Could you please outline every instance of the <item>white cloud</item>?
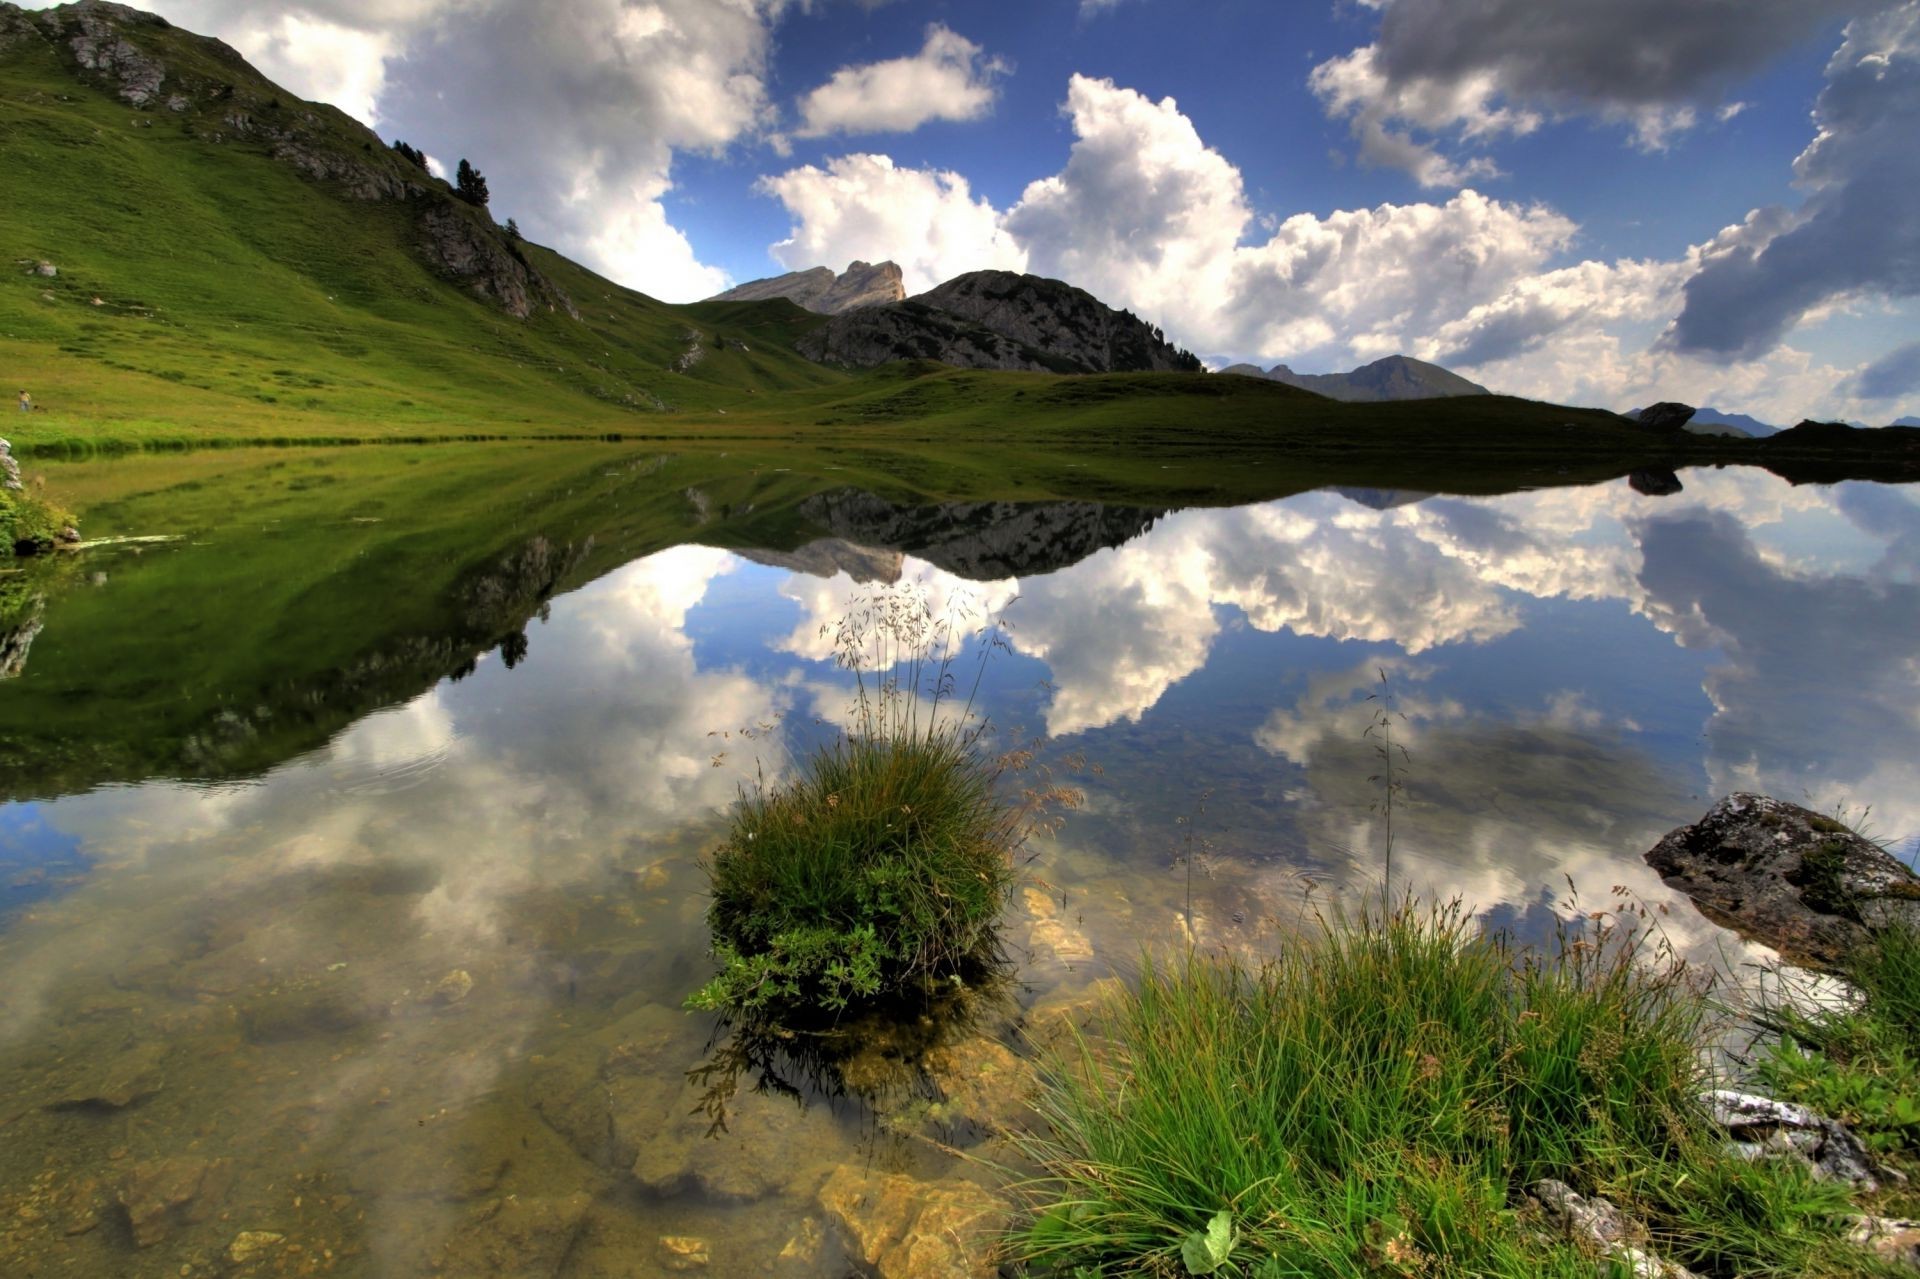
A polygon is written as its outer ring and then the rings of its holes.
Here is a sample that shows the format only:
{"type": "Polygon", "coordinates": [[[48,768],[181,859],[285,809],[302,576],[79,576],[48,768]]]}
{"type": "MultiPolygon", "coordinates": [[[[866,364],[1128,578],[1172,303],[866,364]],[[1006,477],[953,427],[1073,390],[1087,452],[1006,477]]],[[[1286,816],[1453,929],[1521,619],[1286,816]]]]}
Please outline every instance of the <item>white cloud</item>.
{"type": "Polygon", "coordinates": [[[990,111],[997,95],[995,81],[1008,70],[1002,59],[983,57],[982,47],[939,23],[928,27],[922,49],[917,55],[839,69],[828,82],[807,93],[798,103],[802,122],[797,132],[802,137],[883,132],[910,132],[934,120],[967,121],[980,119],[990,111]]]}
{"type": "Polygon", "coordinates": [[[835,158],[824,169],[810,165],[762,180],[760,189],[779,198],[796,221],[789,238],[771,247],[772,256],[792,270],[828,265],[840,270],[847,262],[892,260],[901,266],[908,292],[919,292],[962,272],[993,267],[1018,271],[1026,269],[1026,254],[1000,225],[999,216],[987,200],[974,198],[967,180],[957,173],[899,168],[885,155],[857,154],[835,158]]]}

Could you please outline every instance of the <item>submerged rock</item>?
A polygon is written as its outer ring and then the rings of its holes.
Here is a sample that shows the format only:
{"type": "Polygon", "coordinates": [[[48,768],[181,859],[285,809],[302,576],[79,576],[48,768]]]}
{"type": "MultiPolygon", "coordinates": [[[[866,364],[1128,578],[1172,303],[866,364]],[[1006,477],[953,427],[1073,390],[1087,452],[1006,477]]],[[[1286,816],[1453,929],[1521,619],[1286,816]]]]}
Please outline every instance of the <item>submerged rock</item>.
{"type": "Polygon", "coordinates": [[[845,1239],[849,1252],[881,1279],[982,1279],[995,1273],[994,1244],[1008,1221],[1007,1206],[983,1187],[957,1178],[927,1183],[902,1175],[876,1174],[862,1167],[841,1166],[831,1175],[819,1193],[820,1206],[845,1239]]]}
{"type": "Polygon", "coordinates": [[[1920,878],[1882,849],[1834,819],[1793,804],[1754,794],[1734,794],[1721,801],[1699,822],[1671,832],[1644,856],[1666,884],[1686,894],[1709,919],[1779,951],[1788,961],[1832,970],[1843,965],[1848,955],[1882,929],[1899,922],[1920,929],[1920,878]]]}
{"type": "Polygon", "coordinates": [[[216,1209],[230,1177],[228,1161],[189,1156],[142,1160],[129,1170],[120,1187],[117,1198],[126,1211],[134,1242],[140,1248],[150,1247],[165,1239],[177,1223],[202,1221],[216,1209]]]}
{"type": "Polygon", "coordinates": [[[550,1279],[562,1269],[593,1205],[593,1196],[580,1191],[571,1195],[542,1198],[525,1198],[514,1195],[489,1200],[473,1210],[427,1260],[433,1273],[479,1279],[484,1276],[510,1276],[514,1279],[550,1279]]]}

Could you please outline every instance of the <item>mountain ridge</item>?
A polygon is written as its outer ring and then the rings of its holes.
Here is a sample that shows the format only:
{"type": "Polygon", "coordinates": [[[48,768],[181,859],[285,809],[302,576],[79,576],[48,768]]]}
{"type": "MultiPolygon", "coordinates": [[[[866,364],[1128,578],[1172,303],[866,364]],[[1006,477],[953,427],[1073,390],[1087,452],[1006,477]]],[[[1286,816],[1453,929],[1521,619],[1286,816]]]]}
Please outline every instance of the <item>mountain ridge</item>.
{"type": "Polygon", "coordinates": [[[1440,366],[1399,354],[1378,360],[1342,374],[1298,374],[1283,363],[1264,371],[1252,364],[1235,364],[1219,372],[1276,381],[1345,402],[1364,403],[1491,395],[1491,391],[1440,366]]]}
{"type": "Polygon", "coordinates": [[[871,264],[856,259],[838,276],[829,267],[821,266],[741,284],[706,300],[711,302],[756,301],[783,298],[817,314],[835,315],[863,307],[884,305],[906,299],[902,269],[891,260],[871,264]]]}

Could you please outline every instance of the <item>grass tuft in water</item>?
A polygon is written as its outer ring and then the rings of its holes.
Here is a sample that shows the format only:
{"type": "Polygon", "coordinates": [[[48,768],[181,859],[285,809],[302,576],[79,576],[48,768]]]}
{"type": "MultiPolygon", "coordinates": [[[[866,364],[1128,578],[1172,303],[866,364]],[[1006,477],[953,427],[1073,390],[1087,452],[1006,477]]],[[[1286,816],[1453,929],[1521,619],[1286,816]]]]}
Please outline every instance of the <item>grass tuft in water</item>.
{"type": "Polygon", "coordinates": [[[1705,1087],[1709,1004],[1683,964],[1604,924],[1543,954],[1524,953],[1479,930],[1458,906],[1421,906],[1404,897],[1390,910],[1335,917],[1258,966],[1225,955],[1146,963],[1136,988],[1109,1008],[1094,1037],[1051,1059],[1040,1104],[1043,1132],[1024,1143],[1045,1174],[1025,1186],[1033,1211],[1009,1242],[1030,1275],[1594,1275],[1595,1257],[1551,1231],[1524,1192],[1545,1177],[1609,1198],[1651,1231],[1646,1243],[1667,1259],[1715,1276],[1850,1273],[1865,1262],[1839,1241],[1846,1195],[1789,1166],[1748,1164],[1724,1157],[1695,1100],[1705,1087]]]}
{"type": "Polygon", "coordinates": [[[1002,643],[999,629],[960,612],[936,616],[914,588],[889,588],[860,599],[834,633],[837,662],[855,677],[851,721],[837,739],[813,752],[794,781],[741,796],[729,835],[708,864],[713,899],[708,916],[720,972],[688,1001],[691,1007],[803,1027],[837,1019],[851,1007],[930,998],[954,986],[979,981],[1003,964],[998,921],[1016,882],[1015,852],[1054,791],[1028,792],[1023,802],[1005,795],[1001,777],[1028,757],[991,755],[985,744],[987,726],[971,709],[986,661],[1002,643]],[[962,699],[959,682],[970,663],[971,685],[962,699]]]}

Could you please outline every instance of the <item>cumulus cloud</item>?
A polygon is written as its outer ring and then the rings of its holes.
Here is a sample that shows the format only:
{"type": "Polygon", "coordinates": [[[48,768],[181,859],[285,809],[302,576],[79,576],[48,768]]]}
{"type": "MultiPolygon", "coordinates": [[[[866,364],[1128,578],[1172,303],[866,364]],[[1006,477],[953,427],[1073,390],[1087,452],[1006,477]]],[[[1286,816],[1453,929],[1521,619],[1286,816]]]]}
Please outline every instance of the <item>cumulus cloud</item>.
{"type": "Polygon", "coordinates": [[[1669,336],[1672,348],[1724,360],[1756,358],[1775,348],[1801,319],[1834,301],[1865,293],[1904,299],[1920,293],[1920,220],[1905,215],[1920,184],[1920,152],[1911,141],[1920,131],[1920,0],[1908,0],[1894,9],[1852,23],[1826,70],[1826,84],[1815,107],[1816,138],[1795,161],[1796,180],[1810,195],[1798,211],[1759,210],[1710,254],[1686,285],[1685,304],[1669,336]]]}
{"type": "Polygon", "coordinates": [[[1897,348],[1872,363],[1859,374],[1854,383],[1855,393],[1862,399],[1885,400],[1920,393],[1920,340],[1897,348]]]}
{"type": "Polygon", "coordinates": [[[917,293],[964,271],[992,268],[1025,271],[1028,257],[1003,227],[989,200],[974,198],[967,180],[958,173],[898,167],[884,155],[856,154],[832,159],[825,168],[809,165],[761,180],[760,190],[779,198],[795,221],[789,238],[771,247],[774,258],[793,270],[827,264],[838,267],[852,260],[893,261],[901,266],[907,291],[917,293]]]}
{"type": "Polygon", "coordinates": [[[1349,120],[1364,160],[1406,170],[1425,186],[1456,184],[1484,176],[1490,163],[1484,156],[1450,159],[1439,150],[1440,137],[1468,145],[1532,131],[1550,116],[1591,115],[1625,126],[1641,149],[1662,150],[1675,135],[1694,127],[1704,109],[1730,119],[1728,92],[1831,21],[1886,9],[1893,0],[1766,0],[1674,6],[1665,0],[1541,4],[1534,0],[1384,0],[1377,41],[1317,66],[1311,81],[1330,116],[1349,120]]]}
{"type": "Polygon", "coordinates": [[[839,69],[830,80],[802,97],[798,105],[801,121],[799,137],[886,132],[909,132],[934,120],[965,121],[980,119],[990,111],[997,96],[995,81],[1009,69],[1003,59],[984,56],[982,47],[939,23],[928,27],[922,49],[917,55],[839,69]]]}
{"type": "Polygon", "coordinates": [[[1763,359],[1734,364],[1651,341],[1682,309],[1687,281],[1719,259],[1770,243],[1793,221],[1784,210],[1761,210],[1671,259],[1564,262],[1581,229],[1556,209],[1464,190],[1446,199],[1289,217],[1263,230],[1238,168],[1205,142],[1173,99],[1155,100],[1106,80],[1075,76],[1063,107],[1076,136],[1063,170],[1029,184],[1014,207],[998,211],[953,173],[899,167],[882,155],[854,155],[769,178],[761,188],[784,200],[795,228],[774,254],[790,268],[888,258],[908,264],[909,288],[919,290],[962,271],[998,266],[1064,278],[1152,319],[1187,348],[1306,367],[1340,367],[1400,352],[1472,370],[1476,379],[1510,393],[1621,409],[1675,397],[1776,420],[1870,413],[1847,386],[1854,373],[1783,345],[1763,359]]]}

